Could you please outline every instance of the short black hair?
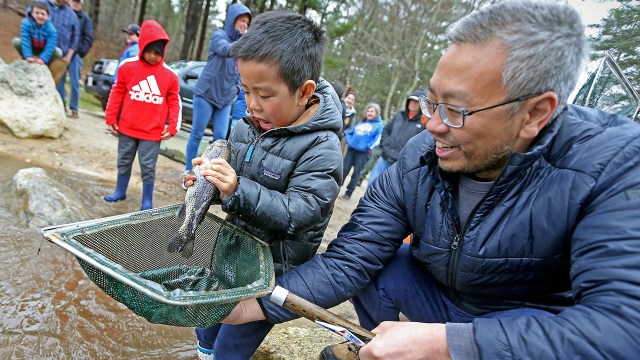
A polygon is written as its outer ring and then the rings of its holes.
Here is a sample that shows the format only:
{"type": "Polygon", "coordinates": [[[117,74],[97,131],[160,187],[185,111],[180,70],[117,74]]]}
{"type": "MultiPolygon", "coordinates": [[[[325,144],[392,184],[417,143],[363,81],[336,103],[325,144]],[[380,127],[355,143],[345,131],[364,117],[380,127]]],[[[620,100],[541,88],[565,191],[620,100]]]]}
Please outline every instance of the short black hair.
{"type": "Polygon", "coordinates": [[[325,32],[311,20],[297,13],[279,11],[262,13],[256,16],[247,32],[233,45],[230,54],[233,58],[252,61],[273,63],[278,67],[280,76],[288,85],[292,94],[306,81],[310,79],[318,83],[321,74],[323,57],[326,43],[325,32]]]}
{"type": "Polygon", "coordinates": [[[48,14],[50,13],[48,4],[46,2],[39,0],[37,0],[32,3],[31,8],[39,8],[45,10],[47,13],[48,14]]]}

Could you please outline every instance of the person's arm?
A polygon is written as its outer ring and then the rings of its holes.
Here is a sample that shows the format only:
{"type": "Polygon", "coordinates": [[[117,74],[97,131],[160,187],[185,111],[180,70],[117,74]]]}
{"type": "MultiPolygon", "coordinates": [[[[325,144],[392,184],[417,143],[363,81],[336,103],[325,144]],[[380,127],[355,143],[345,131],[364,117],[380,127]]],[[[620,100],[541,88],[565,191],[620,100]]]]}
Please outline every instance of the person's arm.
{"type": "Polygon", "coordinates": [[[20,36],[21,42],[22,58],[25,59],[33,58],[32,44],[31,40],[30,27],[31,25],[28,19],[22,19],[21,25],[20,36]]]}
{"type": "Polygon", "coordinates": [[[92,20],[88,16],[86,13],[84,15],[85,19],[82,24],[81,35],[80,42],[78,46],[78,53],[82,58],[88,53],[92,46],[94,39],[94,32],[92,20]]]}
{"type": "Polygon", "coordinates": [[[209,47],[209,52],[222,57],[229,57],[229,53],[233,44],[233,43],[228,40],[226,33],[222,30],[217,30],[213,32],[209,47]]]}
{"type": "Polygon", "coordinates": [[[110,93],[105,113],[106,124],[114,131],[118,131],[118,118],[124,99],[124,97],[127,92],[125,81],[128,80],[127,63],[122,65],[122,66],[118,75],[119,79],[113,86],[110,93]]]}
{"type": "Polygon", "coordinates": [[[46,44],[44,49],[39,56],[42,61],[47,64],[50,62],[56,47],[57,43],[57,32],[55,28],[51,23],[52,22],[48,22],[44,25],[47,27],[47,35],[46,44]]]}
{"type": "Polygon", "coordinates": [[[321,222],[331,209],[339,190],[339,185],[336,179],[336,174],[343,163],[338,142],[332,140],[331,133],[319,134],[317,143],[307,150],[301,158],[296,161],[296,166],[288,182],[288,186],[285,193],[270,189],[248,178],[240,177],[236,190],[222,207],[224,211],[233,216],[239,217],[244,221],[267,231],[277,231],[286,234],[296,234],[306,231],[321,222]]]}
{"type": "Polygon", "coordinates": [[[380,145],[380,141],[383,129],[382,125],[376,127],[367,139],[367,141],[368,149],[372,150],[378,146],[380,145]]]}
{"type": "Polygon", "coordinates": [[[181,102],[179,94],[179,90],[178,78],[173,73],[175,82],[173,80],[170,87],[167,92],[168,118],[168,125],[166,129],[170,134],[171,136],[175,136],[179,129],[179,122],[181,122],[181,102]]]}
{"type": "Polygon", "coordinates": [[[64,56],[64,60],[69,64],[78,47],[80,35],[80,31],[78,19],[75,13],[71,11],[72,15],[69,20],[70,20],[69,26],[71,27],[71,42],[68,50],[66,55],[64,56]]]}
{"type": "Polygon", "coordinates": [[[391,121],[388,121],[385,125],[383,129],[380,141],[380,145],[382,149],[386,149],[386,145],[390,140],[392,127],[399,113],[397,113],[392,117],[391,121]]]}

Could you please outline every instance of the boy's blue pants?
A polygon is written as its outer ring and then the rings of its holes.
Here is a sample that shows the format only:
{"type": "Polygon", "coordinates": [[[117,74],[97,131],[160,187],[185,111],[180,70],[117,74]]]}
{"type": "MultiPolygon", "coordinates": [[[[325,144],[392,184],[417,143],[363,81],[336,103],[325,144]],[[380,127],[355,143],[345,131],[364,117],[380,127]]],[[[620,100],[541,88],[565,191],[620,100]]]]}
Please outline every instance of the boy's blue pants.
{"type": "Polygon", "coordinates": [[[185,163],[187,171],[192,169],[191,160],[197,156],[198,149],[207,126],[211,120],[213,124],[213,141],[220,139],[226,139],[230,120],[231,104],[221,108],[217,108],[207,101],[199,96],[194,95],[193,100],[193,112],[191,133],[186,148],[185,163]]]}
{"type": "Polygon", "coordinates": [[[196,333],[200,346],[206,349],[214,349],[214,359],[249,360],[272,328],[273,324],[263,320],[239,325],[218,324],[206,329],[196,328],[196,333]]]}
{"type": "MultiPolygon", "coordinates": [[[[353,304],[358,315],[360,324],[365,328],[371,330],[384,321],[398,321],[400,312],[411,321],[437,323],[471,323],[475,317],[456,307],[442,292],[438,287],[434,278],[426,271],[421,263],[412,257],[408,244],[403,244],[394,257],[376,277],[370,285],[353,298],[353,304]]],[[[479,317],[486,318],[514,318],[531,315],[548,316],[554,315],[543,310],[528,308],[518,308],[513,310],[498,311],[485,314],[479,317]]]]}

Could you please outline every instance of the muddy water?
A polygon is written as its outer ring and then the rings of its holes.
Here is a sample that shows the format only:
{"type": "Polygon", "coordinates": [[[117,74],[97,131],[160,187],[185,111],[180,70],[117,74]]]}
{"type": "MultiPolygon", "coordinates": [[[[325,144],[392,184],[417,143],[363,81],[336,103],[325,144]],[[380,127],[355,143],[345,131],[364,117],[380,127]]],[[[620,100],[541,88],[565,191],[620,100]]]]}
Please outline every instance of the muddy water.
{"type": "MultiPolygon", "coordinates": [[[[196,359],[194,347],[195,337],[192,328],[179,328],[149,323],[106,295],[89,280],[79,266],[75,258],[56,246],[46,241],[36,230],[26,227],[15,214],[11,214],[0,197],[0,359],[167,359],[196,359]],[[37,256],[39,246],[41,250],[37,256]]],[[[98,218],[137,210],[139,206],[139,195],[132,194],[132,200],[114,205],[107,204],[99,197],[110,192],[112,184],[85,178],[81,187],[77,185],[77,175],[67,174],[59,170],[46,168],[50,176],[72,188],[80,188],[79,198],[98,218]]],[[[34,166],[21,160],[8,157],[0,152],[0,188],[4,187],[19,169],[34,166]]]]}

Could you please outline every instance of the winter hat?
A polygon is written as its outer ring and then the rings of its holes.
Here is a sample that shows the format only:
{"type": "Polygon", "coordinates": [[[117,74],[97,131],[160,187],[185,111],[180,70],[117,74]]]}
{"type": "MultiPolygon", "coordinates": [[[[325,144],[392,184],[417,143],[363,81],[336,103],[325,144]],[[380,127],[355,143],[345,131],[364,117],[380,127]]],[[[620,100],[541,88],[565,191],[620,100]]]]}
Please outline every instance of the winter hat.
{"type": "Polygon", "coordinates": [[[133,34],[140,35],[140,26],[136,24],[129,24],[126,29],[122,29],[122,31],[129,34],[133,34]]]}
{"type": "Polygon", "coordinates": [[[143,51],[153,50],[160,54],[162,56],[164,56],[164,52],[167,41],[165,40],[158,40],[151,42],[147,45],[145,47],[143,51]]]}

